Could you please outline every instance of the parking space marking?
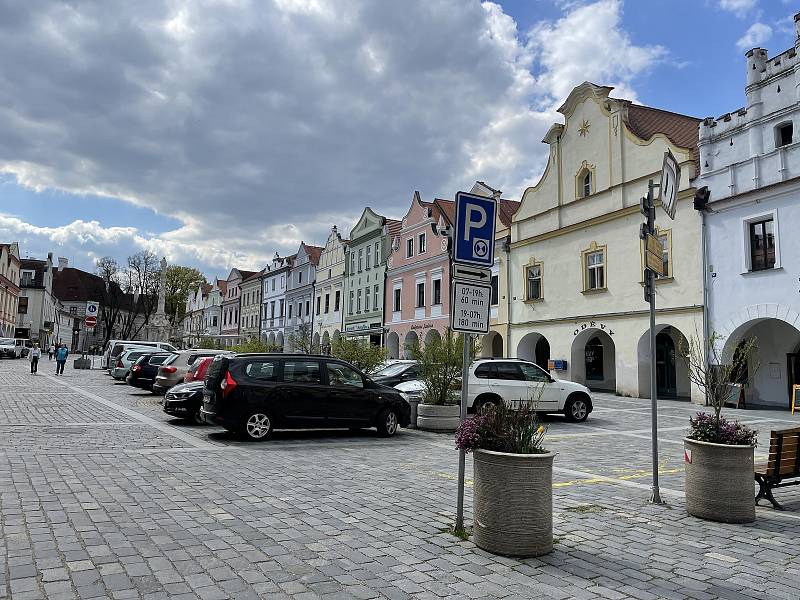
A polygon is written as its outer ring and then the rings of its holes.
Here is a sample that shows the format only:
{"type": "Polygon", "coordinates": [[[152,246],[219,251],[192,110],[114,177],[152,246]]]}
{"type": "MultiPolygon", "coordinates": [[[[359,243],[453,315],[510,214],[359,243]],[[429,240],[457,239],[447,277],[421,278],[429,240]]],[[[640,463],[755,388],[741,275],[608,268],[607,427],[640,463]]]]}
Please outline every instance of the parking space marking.
{"type": "Polygon", "coordinates": [[[54,376],[46,375],[49,380],[66,388],[88,399],[101,404],[144,424],[148,425],[161,432],[197,448],[208,449],[218,449],[219,447],[205,440],[179,430],[133,410],[115,403],[100,396],[56,379],[54,376]]]}

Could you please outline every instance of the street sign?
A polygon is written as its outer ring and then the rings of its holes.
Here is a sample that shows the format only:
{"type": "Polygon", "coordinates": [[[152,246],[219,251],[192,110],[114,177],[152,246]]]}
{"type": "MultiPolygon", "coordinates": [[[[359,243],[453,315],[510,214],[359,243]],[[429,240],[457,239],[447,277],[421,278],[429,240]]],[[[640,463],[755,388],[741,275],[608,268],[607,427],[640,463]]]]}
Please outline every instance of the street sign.
{"type": "Polygon", "coordinates": [[[674,221],[677,199],[678,188],[680,183],[681,169],[676,159],[668,149],[664,156],[659,189],[659,199],[665,212],[674,221]]]}
{"type": "Polygon", "coordinates": [[[646,262],[646,267],[656,273],[657,275],[662,276],[664,275],[663,263],[663,259],[661,254],[654,254],[648,250],[645,252],[646,262]]]}
{"type": "Polygon", "coordinates": [[[486,284],[491,282],[491,270],[487,268],[476,267],[454,263],[452,271],[452,279],[475,281],[486,284]]]}
{"type": "Polygon", "coordinates": [[[464,192],[457,192],[456,197],[456,220],[453,241],[453,261],[487,267],[492,267],[494,260],[494,238],[497,201],[493,198],[469,194],[464,192]]]}
{"type": "Polygon", "coordinates": [[[653,235],[648,233],[646,237],[646,250],[660,257],[663,252],[663,248],[660,241],[657,237],[653,235]]]}
{"type": "Polygon", "coordinates": [[[86,306],[85,313],[86,317],[97,317],[99,310],[99,302],[93,301],[87,301],[86,306]]]}
{"type": "Polygon", "coordinates": [[[93,316],[87,316],[84,323],[86,328],[93,328],[96,326],[97,322],[97,318],[93,316]]]}
{"type": "Polygon", "coordinates": [[[454,281],[452,285],[451,320],[451,326],[454,331],[465,333],[488,333],[489,327],[489,317],[491,301],[491,286],[459,281],[454,281]]]}

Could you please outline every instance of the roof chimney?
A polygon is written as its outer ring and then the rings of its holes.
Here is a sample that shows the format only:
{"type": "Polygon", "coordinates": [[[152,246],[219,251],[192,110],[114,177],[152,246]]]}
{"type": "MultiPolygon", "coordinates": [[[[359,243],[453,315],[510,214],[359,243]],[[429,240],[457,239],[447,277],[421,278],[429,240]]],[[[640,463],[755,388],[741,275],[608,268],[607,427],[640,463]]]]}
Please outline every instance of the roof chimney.
{"type": "Polygon", "coordinates": [[[62,272],[64,269],[68,267],[68,259],[63,257],[59,257],[58,260],[58,272],[62,272]]]}

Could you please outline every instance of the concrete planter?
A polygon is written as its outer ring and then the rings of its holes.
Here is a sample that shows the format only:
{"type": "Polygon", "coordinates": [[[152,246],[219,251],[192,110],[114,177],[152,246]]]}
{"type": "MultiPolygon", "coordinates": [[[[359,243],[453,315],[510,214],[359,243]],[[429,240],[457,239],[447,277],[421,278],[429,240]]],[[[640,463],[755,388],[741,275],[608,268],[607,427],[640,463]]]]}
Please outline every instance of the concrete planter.
{"type": "Polygon", "coordinates": [[[433,405],[420,403],[417,408],[417,427],[424,430],[442,432],[454,432],[460,425],[460,405],[433,405]]]}
{"type": "Polygon", "coordinates": [[[698,441],[684,438],[685,452],[685,483],[686,509],[689,514],[702,519],[728,523],[746,523],[755,521],[754,464],[754,446],[736,446],[698,441]]]}
{"type": "Polygon", "coordinates": [[[478,547],[494,554],[522,557],[540,556],[551,552],[553,548],[552,517],[552,469],[554,453],[520,455],[483,450],[475,450],[473,459],[474,471],[474,522],[473,539],[478,547]]]}
{"type": "Polygon", "coordinates": [[[73,369],[91,369],[91,358],[76,358],[73,363],[73,369]]]}

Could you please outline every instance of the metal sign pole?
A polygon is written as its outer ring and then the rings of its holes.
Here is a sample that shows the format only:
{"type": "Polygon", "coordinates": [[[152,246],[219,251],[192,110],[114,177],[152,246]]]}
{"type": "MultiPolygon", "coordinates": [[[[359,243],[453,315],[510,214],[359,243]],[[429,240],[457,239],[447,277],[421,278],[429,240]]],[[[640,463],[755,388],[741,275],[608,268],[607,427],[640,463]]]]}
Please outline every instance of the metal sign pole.
{"type": "MultiPolygon", "coordinates": [[[[466,418],[468,398],[468,372],[470,363],[471,349],[471,334],[463,333],[463,359],[462,382],[460,402],[460,423],[463,424],[466,418]]],[[[455,526],[456,531],[463,530],[464,526],[463,516],[464,506],[465,466],[465,449],[459,449],[458,480],[457,512],[455,526]]]]}

